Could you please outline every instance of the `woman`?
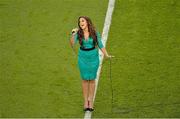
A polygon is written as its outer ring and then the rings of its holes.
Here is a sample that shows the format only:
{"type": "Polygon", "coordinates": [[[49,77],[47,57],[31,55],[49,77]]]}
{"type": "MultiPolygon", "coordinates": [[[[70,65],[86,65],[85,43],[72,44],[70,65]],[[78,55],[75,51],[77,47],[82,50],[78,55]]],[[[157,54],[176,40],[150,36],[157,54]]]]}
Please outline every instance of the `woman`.
{"type": "Polygon", "coordinates": [[[84,101],[84,111],[92,111],[94,110],[93,105],[93,100],[95,89],[95,81],[97,72],[99,65],[99,52],[98,48],[101,49],[106,58],[111,58],[110,54],[109,56],[105,48],[102,43],[100,34],[97,32],[96,32],[95,28],[92,23],[89,17],[85,16],[80,16],[78,20],[78,24],[79,28],[74,30],[73,29],[71,40],[70,38],[70,43],[72,47],[73,47],[76,42],[79,41],[80,47],[79,51],[78,52],[78,65],[79,67],[82,80],[82,86],[84,101]]]}

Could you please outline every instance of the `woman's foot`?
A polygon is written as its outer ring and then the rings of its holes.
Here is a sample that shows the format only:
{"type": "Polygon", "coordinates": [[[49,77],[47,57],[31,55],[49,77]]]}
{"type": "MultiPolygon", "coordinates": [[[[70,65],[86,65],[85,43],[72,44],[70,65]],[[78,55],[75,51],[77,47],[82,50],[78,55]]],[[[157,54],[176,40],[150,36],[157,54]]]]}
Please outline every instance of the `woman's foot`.
{"type": "Polygon", "coordinates": [[[89,103],[90,102],[86,101],[84,103],[84,109],[82,110],[87,111],[89,110],[89,103]]]}
{"type": "Polygon", "coordinates": [[[83,110],[84,112],[89,111],[91,112],[95,110],[92,108],[84,108],[83,110]]]}
{"type": "Polygon", "coordinates": [[[91,112],[95,110],[93,108],[89,108],[90,113],[91,112]]]}
{"type": "Polygon", "coordinates": [[[90,108],[84,108],[83,111],[85,111],[85,112],[90,110],[88,109],[90,108]]]}
{"type": "Polygon", "coordinates": [[[89,107],[89,111],[92,111],[90,112],[94,111],[93,105],[93,101],[88,101],[89,107]]]}

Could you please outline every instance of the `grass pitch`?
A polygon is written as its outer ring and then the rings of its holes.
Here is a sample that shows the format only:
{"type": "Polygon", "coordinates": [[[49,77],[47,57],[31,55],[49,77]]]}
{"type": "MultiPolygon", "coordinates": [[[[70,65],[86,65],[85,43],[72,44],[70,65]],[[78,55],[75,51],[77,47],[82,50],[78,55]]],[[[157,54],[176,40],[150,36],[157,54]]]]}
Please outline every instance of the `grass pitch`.
{"type": "Polygon", "coordinates": [[[180,69],[180,48],[179,46],[180,42],[178,32],[180,31],[179,27],[180,3],[178,0],[117,0],[115,6],[112,21],[110,33],[107,44],[108,52],[117,57],[112,60],[112,76],[114,96],[112,112],[111,111],[111,95],[109,75],[109,62],[105,60],[102,68],[102,72],[97,92],[95,104],[96,111],[93,113],[93,117],[143,117],[141,118],[150,117],[180,117],[180,79],[179,73],[180,69]]]}
{"type": "Polygon", "coordinates": [[[77,27],[77,20],[79,16],[86,15],[90,17],[100,33],[102,31],[103,25],[108,2],[107,0],[102,1],[98,0],[45,0],[0,0],[0,117],[43,117],[84,117],[83,108],[83,98],[81,88],[81,81],[77,65],[77,59],[73,54],[72,50],[69,44],[69,38],[68,33],[70,33],[72,28],[77,27]]]}

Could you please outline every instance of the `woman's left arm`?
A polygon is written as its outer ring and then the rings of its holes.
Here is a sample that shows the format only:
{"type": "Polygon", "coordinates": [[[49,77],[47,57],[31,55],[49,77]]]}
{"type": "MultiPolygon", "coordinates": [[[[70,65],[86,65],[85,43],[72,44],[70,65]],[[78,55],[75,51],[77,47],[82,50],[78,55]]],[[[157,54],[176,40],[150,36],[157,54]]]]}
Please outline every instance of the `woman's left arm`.
{"type": "Polygon", "coordinates": [[[101,36],[99,32],[97,32],[97,36],[98,46],[99,48],[102,52],[106,58],[110,58],[115,57],[110,55],[109,55],[106,50],[106,49],[102,43],[101,38],[101,36]]]}
{"type": "Polygon", "coordinates": [[[107,52],[105,47],[104,47],[100,49],[106,58],[110,58],[115,57],[110,55],[107,53],[107,52]]]}

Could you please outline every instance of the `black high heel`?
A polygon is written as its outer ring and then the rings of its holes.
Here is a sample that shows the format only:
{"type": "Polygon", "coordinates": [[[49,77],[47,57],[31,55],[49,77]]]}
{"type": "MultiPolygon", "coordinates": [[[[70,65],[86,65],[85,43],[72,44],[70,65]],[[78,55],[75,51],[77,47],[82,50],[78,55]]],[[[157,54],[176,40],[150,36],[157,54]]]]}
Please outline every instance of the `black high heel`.
{"type": "Polygon", "coordinates": [[[90,113],[91,112],[95,110],[93,108],[89,108],[90,113]]]}
{"type": "Polygon", "coordinates": [[[89,111],[89,100],[88,103],[88,107],[85,108],[85,106],[83,110],[84,112],[89,111]]]}
{"type": "Polygon", "coordinates": [[[89,111],[89,108],[84,108],[83,110],[84,112],[89,111]]]}
{"type": "MultiPolygon", "coordinates": [[[[89,108],[89,110],[90,112],[94,111],[94,108],[89,108]]],[[[88,107],[90,105],[90,101],[88,101],[88,107]]]]}

